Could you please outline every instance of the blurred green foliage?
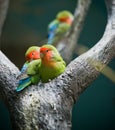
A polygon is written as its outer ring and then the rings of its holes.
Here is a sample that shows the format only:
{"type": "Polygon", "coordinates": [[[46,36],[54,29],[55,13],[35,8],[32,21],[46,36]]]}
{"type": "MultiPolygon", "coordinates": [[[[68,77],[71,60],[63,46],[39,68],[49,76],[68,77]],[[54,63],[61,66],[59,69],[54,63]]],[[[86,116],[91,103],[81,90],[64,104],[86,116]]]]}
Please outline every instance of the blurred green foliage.
{"type": "MultiPolygon", "coordinates": [[[[12,61],[20,68],[24,61],[24,53],[27,48],[32,45],[40,45],[40,41],[45,40],[47,33],[47,26],[50,21],[54,18],[58,11],[66,9],[74,13],[74,9],[76,6],[76,0],[51,0],[49,1],[45,0],[39,1],[41,0],[10,0],[10,4],[7,17],[2,35],[2,50],[10,59],[12,61]]],[[[115,130],[115,84],[108,78],[101,74],[89,87],[88,89],[83,92],[78,101],[74,106],[73,110],[72,125],[73,125],[72,130],[115,130]]],[[[102,36],[106,25],[107,19],[107,14],[105,5],[104,0],[93,0],[87,17],[85,23],[84,27],[79,40],[79,43],[90,48],[97,43],[102,36]]],[[[0,130],[11,130],[11,125],[8,110],[1,101],[0,103],[0,130]]],[[[109,65],[115,72],[115,59],[109,65]]]]}

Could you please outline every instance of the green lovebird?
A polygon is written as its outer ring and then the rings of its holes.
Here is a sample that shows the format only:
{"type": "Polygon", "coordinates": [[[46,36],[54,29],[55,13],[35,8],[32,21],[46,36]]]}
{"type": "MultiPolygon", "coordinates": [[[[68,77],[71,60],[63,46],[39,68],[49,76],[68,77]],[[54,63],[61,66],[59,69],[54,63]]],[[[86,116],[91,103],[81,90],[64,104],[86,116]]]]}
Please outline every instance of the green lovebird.
{"type": "Polygon", "coordinates": [[[18,92],[22,90],[26,87],[30,85],[31,84],[37,84],[39,81],[40,80],[39,75],[39,69],[41,64],[40,53],[40,47],[36,46],[33,46],[31,47],[26,51],[25,56],[26,61],[23,66],[21,70],[21,72],[18,76],[17,79],[19,80],[18,87],[16,89],[17,93],[18,92]]]}
{"type": "Polygon", "coordinates": [[[70,28],[73,21],[73,16],[71,12],[66,10],[62,11],[61,11],[56,15],[56,19],[53,20],[53,22],[52,20],[48,26],[48,44],[54,44],[58,42],[63,36],[70,28]]]}
{"type": "Polygon", "coordinates": [[[66,65],[65,61],[64,61],[55,47],[51,45],[43,45],[40,49],[41,65],[39,72],[40,74],[40,78],[42,82],[48,82],[48,81],[53,79],[61,74],[65,71],[66,65]]]}

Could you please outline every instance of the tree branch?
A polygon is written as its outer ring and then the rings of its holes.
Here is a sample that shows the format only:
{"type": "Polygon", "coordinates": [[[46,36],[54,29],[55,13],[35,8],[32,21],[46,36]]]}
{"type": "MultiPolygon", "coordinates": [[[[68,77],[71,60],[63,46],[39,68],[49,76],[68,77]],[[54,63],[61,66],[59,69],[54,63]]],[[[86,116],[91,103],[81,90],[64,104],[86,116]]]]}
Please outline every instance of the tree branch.
{"type": "MultiPolygon", "coordinates": [[[[7,97],[9,97],[14,93],[12,93],[15,89],[16,85],[17,87],[16,80],[16,75],[20,74],[19,73],[19,70],[18,69],[14,64],[10,62],[6,56],[0,51],[0,96],[6,101],[7,97]]],[[[8,102],[4,102],[7,103],[8,103],[8,102]]]]}
{"type": "Polygon", "coordinates": [[[1,34],[3,26],[6,16],[8,8],[9,0],[0,0],[0,37],[1,35],[1,34]]]}
{"type": "MultiPolygon", "coordinates": [[[[6,58],[2,52],[0,52],[0,91],[5,97],[11,116],[13,127],[14,129],[19,130],[32,130],[30,129],[39,130],[61,130],[65,129],[66,130],[70,130],[71,128],[71,124],[72,108],[75,101],[77,101],[77,100],[79,96],[88,86],[99,74],[102,69],[114,58],[115,54],[115,30],[112,25],[112,22],[115,18],[113,13],[110,13],[109,12],[108,22],[106,27],[105,32],[101,40],[93,47],[91,49],[74,60],[68,65],[65,72],[61,75],[48,83],[41,83],[41,82],[37,85],[32,85],[28,87],[20,93],[16,93],[15,90],[17,83],[16,76],[19,72],[19,70],[6,58]]],[[[115,9],[115,4],[109,4],[108,2],[107,6],[112,9],[110,10],[113,12],[114,7],[115,9]]],[[[111,2],[115,2],[115,0],[110,0],[111,2]]]]}
{"type": "MultiPolygon", "coordinates": [[[[0,41],[1,41],[1,33],[2,33],[3,24],[3,25],[6,17],[6,14],[8,9],[8,3],[9,3],[9,0],[0,0],[0,41]]],[[[1,49],[1,44],[0,44],[0,49],[1,49]]],[[[0,93],[0,96],[2,98],[0,93]]],[[[1,93],[1,92],[0,92],[1,93]]]]}

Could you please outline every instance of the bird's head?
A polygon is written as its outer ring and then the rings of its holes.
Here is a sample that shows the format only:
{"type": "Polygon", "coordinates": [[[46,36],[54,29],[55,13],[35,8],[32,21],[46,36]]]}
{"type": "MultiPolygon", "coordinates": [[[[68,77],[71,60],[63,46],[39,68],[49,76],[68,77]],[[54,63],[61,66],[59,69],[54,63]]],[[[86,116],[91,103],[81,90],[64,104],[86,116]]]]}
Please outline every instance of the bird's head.
{"type": "Polygon", "coordinates": [[[27,61],[32,61],[33,60],[40,59],[40,47],[36,46],[33,46],[29,48],[26,52],[25,57],[27,61]]]}
{"type": "Polygon", "coordinates": [[[70,24],[71,25],[73,20],[73,16],[72,13],[66,10],[62,11],[57,14],[57,18],[60,22],[64,22],[70,24]]]}
{"type": "Polygon", "coordinates": [[[54,46],[50,45],[43,45],[40,49],[40,56],[43,62],[44,61],[50,61],[53,56],[57,53],[59,52],[57,50],[54,46]]]}

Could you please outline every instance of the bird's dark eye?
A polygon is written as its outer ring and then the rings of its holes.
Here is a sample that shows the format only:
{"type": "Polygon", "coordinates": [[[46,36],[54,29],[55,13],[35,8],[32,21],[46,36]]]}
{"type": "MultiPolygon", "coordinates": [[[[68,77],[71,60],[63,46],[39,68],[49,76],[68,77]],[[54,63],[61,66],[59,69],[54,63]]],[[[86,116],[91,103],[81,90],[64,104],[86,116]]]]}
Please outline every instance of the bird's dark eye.
{"type": "Polygon", "coordinates": [[[49,50],[46,50],[47,53],[49,50]]]}
{"type": "Polygon", "coordinates": [[[34,53],[31,54],[34,55],[34,53]]]}

